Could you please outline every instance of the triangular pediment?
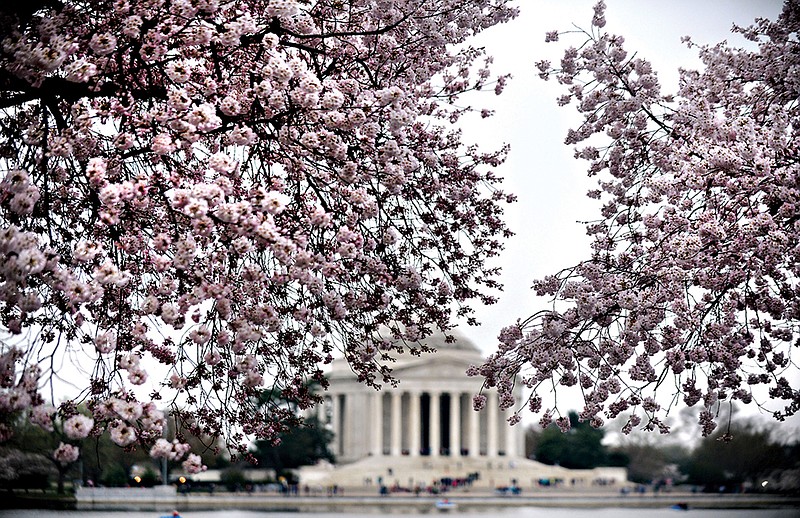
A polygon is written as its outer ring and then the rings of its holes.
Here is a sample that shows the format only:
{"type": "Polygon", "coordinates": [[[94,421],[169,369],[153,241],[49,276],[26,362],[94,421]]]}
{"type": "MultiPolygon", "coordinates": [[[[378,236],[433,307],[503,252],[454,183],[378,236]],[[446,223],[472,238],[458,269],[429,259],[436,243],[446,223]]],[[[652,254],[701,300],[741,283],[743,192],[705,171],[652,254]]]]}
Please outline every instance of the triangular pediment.
{"type": "MultiPolygon", "coordinates": [[[[389,361],[384,364],[392,371],[393,377],[400,380],[424,379],[441,381],[470,379],[466,374],[467,369],[473,365],[481,365],[484,360],[483,356],[477,351],[448,350],[434,353],[422,354],[421,356],[401,355],[396,357],[395,361],[389,361]]],[[[347,380],[356,378],[346,360],[340,358],[334,361],[328,377],[332,379],[347,380]]]]}
{"type": "Polygon", "coordinates": [[[393,366],[393,374],[399,379],[417,379],[421,378],[428,379],[444,380],[451,379],[467,379],[466,371],[470,366],[476,364],[476,361],[472,361],[468,358],[446,357],[439,356],[433,354],[418,358],[393,366]]]}

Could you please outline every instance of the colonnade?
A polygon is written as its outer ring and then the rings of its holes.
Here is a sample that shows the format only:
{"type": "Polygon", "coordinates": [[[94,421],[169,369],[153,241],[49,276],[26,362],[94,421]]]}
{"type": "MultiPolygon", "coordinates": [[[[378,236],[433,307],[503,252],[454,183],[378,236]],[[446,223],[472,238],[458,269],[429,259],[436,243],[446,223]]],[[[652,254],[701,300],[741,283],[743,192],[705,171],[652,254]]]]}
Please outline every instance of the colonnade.
{"type": "Polygon", "coordinates": [[[488,391],[486,407],[479,413],[472,409],[472,391],[402,390],[394,389],[385,392],[329,394],[329,425],[334,433],[333,452],[337,457],[352,458],[364,455],[381,456],[423,456],[476,457],[517,456],[521,447],[520,427],[511,427],[506,421],[507,415],[499,410],[496,393],[488,391]]]}

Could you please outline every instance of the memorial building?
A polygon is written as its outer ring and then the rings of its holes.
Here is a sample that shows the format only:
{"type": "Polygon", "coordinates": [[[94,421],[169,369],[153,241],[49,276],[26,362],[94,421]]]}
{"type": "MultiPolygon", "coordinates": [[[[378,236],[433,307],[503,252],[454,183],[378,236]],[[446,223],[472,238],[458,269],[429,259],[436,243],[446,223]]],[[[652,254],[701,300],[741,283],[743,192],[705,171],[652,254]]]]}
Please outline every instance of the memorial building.
{"type": "MultiPolygon", "coordinates": [[[[393,374],[400,384],[396,387],[386,385],[379,391],[360,383],[344,359],[334,360],[329,376],[330,386],[325,396],[325,404],[317,410],[318,416],[334,434],[331,448],[337,460],[337,465],[326,470],[320,467],[302,469],[301,478],[307,483],[335,484],[347,486],[375,483],[396,484],[405,487],[428,483],[443,477],[462,477],[477,473],[481,474],[478,485],[506,485],[532,483],[542,479],[558,479],[592,484],[598,478],[612,478],[624,483],[625,470],[604,468],[597,470],[570,470],[525,459],[523,424],[510,426],[507,421],[513,410],[500,411],[495,390],[483,391],[488,403],[480,413],[473,410],[472,397],[480,391],[482,378],[465,375],[469,366],[482,364],[485,358],[472,342],[458,335],[455,343],[447,343],[442,335],[435,335],[424,342],[438,351],[420,356],[400,355],[391,365],[393,374]]],[[[518,383],[515,396],[518,402],[523,397],[518,383]]]]}
{"type": "Polygon", "coordinates": [[[495,391],[486,392],[487,406],[481,413],[472,410],[472,398],[480,389],[482,379],[466,377],[465,372],[470,365],[479,365],[483,360],[481,353],[473,344],[463,338],[454,343],[447,344],[442,336],[435,336],[426,343],[436,349],[437,353],[418,356],[401,357],[392,366],[394,375],[400,382],[397,388],[387,387],[378,392],[357,382],[345,359],[335,361],[329,377],[331,383],[327,395],[327,414],[329,425],[335,437],[331,448],[340,463],[352,462],[368,456],[415,457],[515,457],[524,454],[523,427],[507,425],[507,413],[499,411],[495,391]]]}

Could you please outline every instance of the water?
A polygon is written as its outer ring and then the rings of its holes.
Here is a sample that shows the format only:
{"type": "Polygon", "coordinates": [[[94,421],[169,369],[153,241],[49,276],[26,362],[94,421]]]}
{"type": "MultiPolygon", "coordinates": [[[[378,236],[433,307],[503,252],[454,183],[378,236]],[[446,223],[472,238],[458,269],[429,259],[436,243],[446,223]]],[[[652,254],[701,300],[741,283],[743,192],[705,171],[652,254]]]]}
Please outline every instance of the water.
{"type": "MultiPolygon", "coordinates": [[[[587,509],[520,507],[518,508],[486,511],[438,513],[432,508],[430,513],[398,513],[398,516],[410,518],[435,516],[449,514],[455,516],[496,516],[504,518],[676,518],[682,517],[693,518],[800,518],[800,510],[796,509],[692,509],[685,511],[668,509],[614,508],[599,508],[587,509]]],[[[360,513],[326,513],[270,512],[225,510],[223,511],[188,511],[181,514],[182,518],[313,518],[321,516],[363,518],[385,518],[386,514],[370,512],[360,513]]],[[[68,511],[29,510],[0,510],[0,518],[76,518],[80,517],[95,518],[156,518],[168,512],[68,511]]]]}

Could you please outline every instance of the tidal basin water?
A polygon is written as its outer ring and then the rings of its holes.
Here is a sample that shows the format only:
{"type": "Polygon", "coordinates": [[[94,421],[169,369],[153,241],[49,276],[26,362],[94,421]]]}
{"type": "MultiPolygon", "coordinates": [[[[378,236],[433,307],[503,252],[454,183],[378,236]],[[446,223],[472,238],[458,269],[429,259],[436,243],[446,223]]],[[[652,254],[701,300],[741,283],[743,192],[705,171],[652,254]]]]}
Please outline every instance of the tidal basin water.
{"type": "MultiPolygon", "coordinates": [[[[507,518],[675,518],[683,516],[690,518],[800,518],[800,509],[691,509],[687,510],[627,508],[596,508],[592,509],[520,507],[511,509],[487,510],[480,512],[462,512],[458,510],[442,513],[433,508],[427,513],[410,513],[396,512],[391,514],[411,518],[433,515],[472,516],[486,516],[507,518]]],[[[181,513],[181,518],[311,518],[323,516],[357,518],[383,518],[387,513],[325,513],[271,512],[222,510],[220,511],[189,511],[181,513]]],[[[127,518],[156,518],[170,514],[166,509],[162,512],[71,511],[25,510],[2,510],[0,514],[0,518],[76,518],[80,517],[127,518]]]]}

